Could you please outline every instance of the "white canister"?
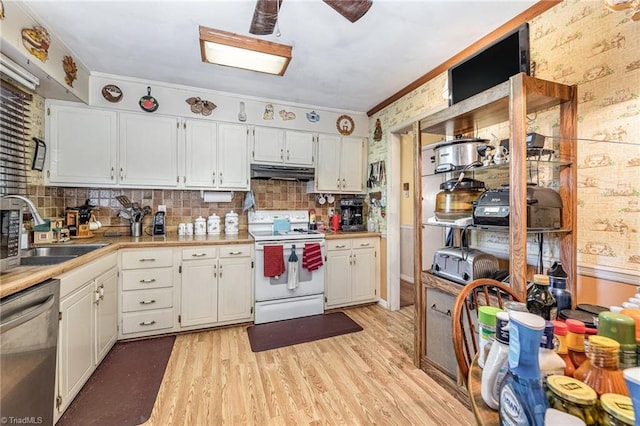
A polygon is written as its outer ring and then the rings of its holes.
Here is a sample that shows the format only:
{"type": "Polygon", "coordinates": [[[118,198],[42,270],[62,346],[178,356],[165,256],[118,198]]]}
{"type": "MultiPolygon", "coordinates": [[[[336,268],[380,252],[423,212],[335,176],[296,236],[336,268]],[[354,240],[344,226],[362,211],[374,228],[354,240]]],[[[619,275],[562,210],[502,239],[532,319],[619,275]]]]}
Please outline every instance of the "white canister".
{"type": "Polygon", "coordinates": [[[179,223],[178,228],[178,235],[182,235],[180,236],[186,235],[186,223],[179,223]]]}
{"type": "Polygon", "coordinates": [[[238,214],[236,213],[232,210],[232,211],[226,214],[225,217],[225,233],[228,234],[238,234],[238,214]]]}
{"type": "Polygon", "coordinates": [[[206,235],[207,227],[206,220],[201,216],[200,216],[194,220],[194,234],[197,235],[206,235]]]}
{"type": "Polygon", "coordinates": [[[220,226],[220,217],[215,214],[212,215],[207,218],[207,233],[210,234],[220,234],[221,231],[220,226]]]}
{"type": "Polygon", "coordinates": [[[193,235],[193,223],[186,223],[186,230],[185,235],[193,235]]]}

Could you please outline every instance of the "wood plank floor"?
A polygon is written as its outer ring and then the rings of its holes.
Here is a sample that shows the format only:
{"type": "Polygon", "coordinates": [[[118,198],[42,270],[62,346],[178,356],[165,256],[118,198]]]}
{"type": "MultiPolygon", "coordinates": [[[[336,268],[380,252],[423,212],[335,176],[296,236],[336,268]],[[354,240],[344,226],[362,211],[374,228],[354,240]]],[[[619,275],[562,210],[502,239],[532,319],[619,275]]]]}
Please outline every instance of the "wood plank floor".
{"type": "Polygon", "coordinates": [[[413,348],[413,307],[408,307],[393,313],[375,304],[346,310],[347,314],[363,327],[364,331],[260,353],[252,353],[246,331],[247,325],[178,335],[151,417],[146,425],[334,425],[475,425],[472,413],[450,396],[422,371],[413,366],[411,355],[413,348]]]}
{"type": "Polygon", "coordinates": [[[415,288],[413,283],[400,279],[400,307],[411,306],[409,305],[414,305],[415,297],[415,288]]]}

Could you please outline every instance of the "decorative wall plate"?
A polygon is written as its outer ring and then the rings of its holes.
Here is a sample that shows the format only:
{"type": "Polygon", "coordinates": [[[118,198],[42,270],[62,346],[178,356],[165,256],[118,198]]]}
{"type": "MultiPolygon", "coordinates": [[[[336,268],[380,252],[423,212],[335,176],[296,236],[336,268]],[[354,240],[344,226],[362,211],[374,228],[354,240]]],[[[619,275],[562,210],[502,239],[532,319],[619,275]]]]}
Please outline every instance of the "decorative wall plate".
{"type": "Polygon", "coordinates": [[[336,126],[339,133],[346,136],[351,135],[354,130],[355,126],[353,119],[347,115],[342,115],[338,117],[336,122],[336,126]]]}
{"type": "Polygon", "coordinates": [[[65,81],[69,86],[73,87],[73,83],[77,78],[77,67],[71,56],[65,56],[63,60],[63,69],[65,73],[65,81]]]}
{"type": "Polygon", "coordinates": [[[147,112],[154,112],[158,109],[159,105],[158,100],[151,95],[151,88],[147,86],[147,95],[140,98],[139,102],[140,108],[147,112]]]}
{"type": "Polygon", "coordinates": [[[121,90],[118,86],[112,84],[108,84],[103,87],[101,91],[103,97],[109,102],[116,103],[121,101],[123,97],[123,94],[121,90]]]}
{"type": "Polygon", "coordinates": [[[284,121],[293,120],[296,118],[296,114],[293,112],[288,112],[283,109],[279,111],[279,114],[282,120],[284,121]]]}
{"type": "Polygon", "coordinates": [[[27,51],[44,63],[48,58],[48,51],[50,44],[50,37],[46,29],[41,26],[35,26],[32,28],[28,28],[22,29],[22,38],[23,44],[27,51]]]}

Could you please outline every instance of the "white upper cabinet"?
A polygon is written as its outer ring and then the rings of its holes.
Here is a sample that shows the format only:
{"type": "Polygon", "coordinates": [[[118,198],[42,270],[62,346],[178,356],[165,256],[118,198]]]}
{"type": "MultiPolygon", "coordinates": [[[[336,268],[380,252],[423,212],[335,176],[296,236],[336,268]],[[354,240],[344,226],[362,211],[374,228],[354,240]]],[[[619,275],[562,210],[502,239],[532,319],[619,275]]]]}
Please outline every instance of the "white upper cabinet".
{"type": "Polygon", "coordinates": [[[191,120],[187,119],[185,122],[185,176],[183,180],[186,187],[199,188],[211,188],[216,186],[217,182],[218,145],[217,130],[217,123],[203,120],[191,120]]]}
{"type": "Polygon", "coordinates": [[[314,137],[313,133],[303,132],[256,126],[252,131],[253,139],[252,163],[309,167],[314,165],[314,137]]]}
{"type": "Polygon", "coordinates": [[[326,135],[321,134],[318,138],[318,156],[316,170],[315,189],[319,192],[350,193],[364,193],[365,171],[364,165],[365,158],[365,140],[361,138],[326,135]]]}
{"type": "Polygon", "coordinates": [[[146,114],[120,113],[119,118],[120,147],[118,172],[121,185],[139,187],[178,187],[178,134],[179,120],[173,117],[158,116],[146,114]]]}
{"type": "Polygon", "coordinates": [[[223,190],[236,190],[247,191],[250,187],[249,175],[250,171],[249,167],[248,146],[248,128],[244,125],[224,123],[218,123],[218,168],[217,166],[218,179],[217,188],[223,190]]]}
{"type": "Polygon", "coordinates": [[[48,169],[45,174],[46,184],[72,184],[76,186],[98,185],[105,186],[112,186],[117,184],[117,112],[63,104],[51,104],[47,102],[45,119],[46,137],[48,144],[48,169]],[[87,161],[87,156],[90,152],[90,161],[87,161]]]}

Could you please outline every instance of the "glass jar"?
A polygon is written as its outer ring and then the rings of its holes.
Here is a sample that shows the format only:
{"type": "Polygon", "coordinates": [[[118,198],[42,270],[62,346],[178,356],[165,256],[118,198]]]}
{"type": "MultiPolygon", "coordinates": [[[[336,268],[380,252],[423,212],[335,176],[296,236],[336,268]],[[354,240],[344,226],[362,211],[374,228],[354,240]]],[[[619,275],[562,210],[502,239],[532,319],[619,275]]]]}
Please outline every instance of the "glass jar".
{"type": "Polygon", "coordinates": [[[635,321],[630,317],[621,313],[605,312],[601,312],[598,316],[598,335],[608,337],[616,341],[620,344],[619,361],[619,365],[621,369],[635,367],[637,364],[637,356],[636,351],[637,347],[635,337],[635,321]]]}
{"type": "Polygon", "coordinates": [[[631,398],[618,394],[608,393],[601,395],[600,400],[601,413],[600,420],[600,425],[607,426],[633,426],[635,423],[635,417],[631,398]]]}
{"type": "Polygon", "coordinates": [[[537,274],[534,277],[534,283],[527,296],[526,305],[529,312],[540,316],[548,321],[552,321],[556,319],[557,315],[557,304],[556,300],[549,289],[549,277],[545,275],[537,274]]]}
{"type": "Polygon", "coordinates": [[[574,372],[574,378],[583,382],[593,388],[599,396],[605,393],[615,393],[630,396],[622,372],[619,368],[619,353],[620,347],[619,343],[612,339],[607,337],[595,335],[589,337],[589,348],[588,359],[574,372]]]}
{"type": "Polygon", "coordinates": [[[575,416],[581,419],[588,426],[597,425],[598,420],[597,399],[597,394],[591,387],[584,383],[573,378],[561,375],[552,375],[547,377],[547,385],[546,394],[550,407],[575,416]]]}

